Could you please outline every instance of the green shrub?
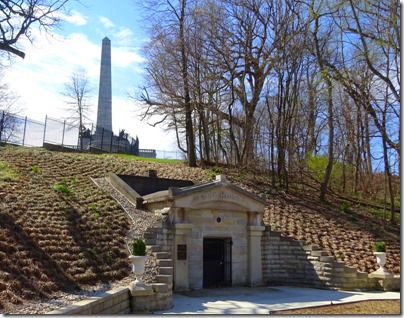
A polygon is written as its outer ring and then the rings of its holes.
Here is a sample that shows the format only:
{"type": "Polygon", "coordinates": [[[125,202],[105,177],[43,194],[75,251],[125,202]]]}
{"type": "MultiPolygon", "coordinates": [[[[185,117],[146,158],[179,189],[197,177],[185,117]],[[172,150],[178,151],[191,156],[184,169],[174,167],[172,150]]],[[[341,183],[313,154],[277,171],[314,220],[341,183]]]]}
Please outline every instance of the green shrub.
{"type": "MultiPolygon", "coordinates": [[[[328,163],[328,159],[326,155],[313,156],[309,153],[306,157],[307,164],[310,169],[313,176],[319,182],[323,181],[326,169],[328,163]]],[[[331,176],[330,180],[330,184],[338,187],[342,187],[343,182],[344,168],[345,172],[348,176],[353,174],[353,167],[347,164],[344,164],[336,160],[333,164],[331,176]]]]}
{"type": "Polygon", "coordinates": [[[52,189],[57,192],[60,193],[68,194],[72,194],[73,192],[66,184],[60,183],[62,184],[56,184],[52,186],[52,189]]]}
{"type": "Polygon", "coordinates": [[[145,256],[146,254],[146,245],[143,239],[139,238],[134,241],[132,245],[132,255],[141,256],[145,256]]]}
{"type": "Polygon", "coordinates": [[[93,217],[96,219],[100,218],[101,216],[102,215],[98,212],[94,212],[96,213],[93,213],[93,217]]]}
{"type": "Polygon", "coordinates": [[[216,166],[212,168],[212,172],[214,172],[216,174],[222,174],[223,172],[223,168],[216,166]]]}
{"type": "MultiPolygon", "coordinates": [[[[52,186],[53,190],[60,193],[67,194],[69,195],[73,193],[73,190],[69,188],[67,178],[63,178],[61,182],[52,186]]],[[[77,184],[77,180],[76,178],[72,178],[71,180],[71,184],[77,184]]]]}
{"type": "Polygon", "coordinates": [[[211,178],[215,178],[218,175],[223,174],[223,168],[217,166],[213,166],[215,167],[211,168],[211,172],[207,175],[211,178]]]}
{"type": "Polygon", "coordinates": [[[89,210],[93,212],[99,212],[98,206],[94,203],[91,203],[89,206],[89,210]]]}
{"type": "Polygon", "coordinates": [[[41,167],[37,165],[35,165],[31,167],[31,172],[35,174],[39,174],[41,171],[41,167]]]}
{"type": "Polygon", "coordinates": [[[345,212],[345,213],[349,212],[350,208],[348,203],[346,202],[342,202],[340,206],[341,211],[345,212]]]}
{"type": "Polygon", "coordinates": [[[377,252],[386,252],[386,243],[381,241],[382,242],[376,242],[374,246],[374,251],[377,252]]]}

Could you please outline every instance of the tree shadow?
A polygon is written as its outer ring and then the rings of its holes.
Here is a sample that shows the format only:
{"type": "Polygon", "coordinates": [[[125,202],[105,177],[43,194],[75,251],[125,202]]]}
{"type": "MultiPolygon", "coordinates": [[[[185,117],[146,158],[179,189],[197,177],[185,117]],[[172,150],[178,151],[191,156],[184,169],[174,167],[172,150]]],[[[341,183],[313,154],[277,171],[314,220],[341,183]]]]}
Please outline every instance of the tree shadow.
{"type": "Polygon", "coordinates": [[[27,233],[21,226],[16,223],[13,217],[6,213],[0,211],[0,229],[7,230],[8,234],[18,245],[18,251],[11,247],[14,252],[6,251],[7,259],[0,262],[0,267],[1,271],[5,272],[9,283],[7,294],[12,293],[23,298],[29,293],[32,297],[49,297],[52,291],[44,292],[39,284],[41,280],[41,275],[46,275],[52,283],[56,285],[59,290],[62,290],[72,286],[73,282],[64,273],[59,264],[48,255],[27,233]],[[35,272],[31,264],[38,264],[41,272],[35,272]],[[15,253],[22,250],[26,253],[22,259],[15,253]],[[25,267],[20,264],[27,260],[32,260],[25,267]]]}

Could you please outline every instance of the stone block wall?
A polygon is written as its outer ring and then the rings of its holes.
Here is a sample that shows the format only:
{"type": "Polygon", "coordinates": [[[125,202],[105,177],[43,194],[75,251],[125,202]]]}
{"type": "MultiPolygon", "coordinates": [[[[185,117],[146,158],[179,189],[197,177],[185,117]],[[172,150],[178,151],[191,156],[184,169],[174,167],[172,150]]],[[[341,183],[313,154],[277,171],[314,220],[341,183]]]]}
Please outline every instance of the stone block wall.
{"type": "Polygon", "coordinates": [[[57,315],[92,315],[96,314],[105,315],[109,315],[128,314],[140,312],[151,312],[155,310],[164,310],[172,308],[172,290],[165,284],[156,284],[152,284],[152,289],[147,291],[133,292],[133,295],[128,287],[120,287],[75,303],[71,305],[46,313],[46,314],[57,315]]]}
{"type": "Polygon", "coordinates": [[[132,294],[133,296],[131,300],[132,309],[132,313],[141,312],[151,312],[157,310],[166,310],[172,308],[172,289],[166,284],[152,284],[153,289],[149,291],[133,291],[132,294]]]}
{"type": "Polygon", "coordinates": [[[58,315],[84,315],[99,314],[103,315],[122,314],[127,314],[131,313],[130,294],[130,290],[126,287],[120,287],[106,292],[94,297],[89,298],[75,303],[66,307],[61,308],[47,313],[47,314],[58,315]]]}
{"type": "Polygon", "coordinates": [[[262,258],[263,278],[265,283],[273,285],[286,285],[303,286],[319,288],[335,288],[347,290],[400,290],[400,276],[396,276],[388,280],[382,280],[375,278],[370,278],[368,273],[358,271],[356,267],[352,267],[346,266],[344,262],[336,261],[333,256],[328,256],[327,252],[322,250],[317,245],[306,245],[305,242],[296,240],[290,237],[285,237],[281,236],[280,232],[271,231],[269,225],[265,230],[262,237],[262,258]]]}

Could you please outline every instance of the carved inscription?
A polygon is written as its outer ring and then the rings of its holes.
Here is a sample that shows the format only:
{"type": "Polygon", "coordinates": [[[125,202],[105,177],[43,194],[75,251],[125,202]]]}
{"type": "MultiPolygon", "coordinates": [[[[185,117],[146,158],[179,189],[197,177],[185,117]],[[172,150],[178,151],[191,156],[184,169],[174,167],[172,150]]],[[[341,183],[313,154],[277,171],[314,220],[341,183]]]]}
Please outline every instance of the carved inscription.
{"type": "Polygon", "coordinates": [[[244,201],[243,198],[236,194],[223,190],[212,190],[214,191],[210,191],[194,195],[192,201],[196,204],[209,201],[227,201],[240,202],[240,203],[244,201]]]}

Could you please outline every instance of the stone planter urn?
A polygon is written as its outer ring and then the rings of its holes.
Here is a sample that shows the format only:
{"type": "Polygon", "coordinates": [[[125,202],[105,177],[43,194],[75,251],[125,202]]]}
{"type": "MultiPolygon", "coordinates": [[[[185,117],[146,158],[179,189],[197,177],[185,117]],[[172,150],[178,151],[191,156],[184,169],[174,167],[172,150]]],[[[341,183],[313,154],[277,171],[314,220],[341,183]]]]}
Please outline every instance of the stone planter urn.
{"type": "Polygon", "coordinates": [[[376,261],[379,266],[383,269],[385,264],[386,264],[386,259],[387,253],[385,252],[373,252],[373,253],[376,257],[376,261]]]}
{"type": "Polygon", "coordinates": [[[142,282],[142,280],[141,278],[144,272],[145,268],[145,262],[147,258],[147,256],[144,256],[130,255],[129,258],[132,263],[132,271],[134,274],[137,282],[142,282]]]}
{"type": "Polygon", "coordinates": [[[386,263],[386,254],[387,256],[386,249],[386,244],[383,242],[377,242],[375,245],[375,250],[373,253],[376,257],[376,261],[380,268],[370,274],[369,277],[374,278],[380,278],[384,279],[389,278],[395,277],[394,276],[391,272],[384,268],[384,266],[386,263]]]}
{"type": "Polygon", "coordinates": [[[132,255],[129,256],[129,259],[132,263],[132,270],[135,276],[135,281],[133,281],[129,287],[133,295],[134,292],[144,292],[142,291],[148,292],[152,290],[151,286],[146,285],[142,280],[142,276],[145,270],[145,262],[148,256],[146,254],[146,247],[145,243],[143,239],[139,238],[133,242],[131,252],[132,255]]]}

